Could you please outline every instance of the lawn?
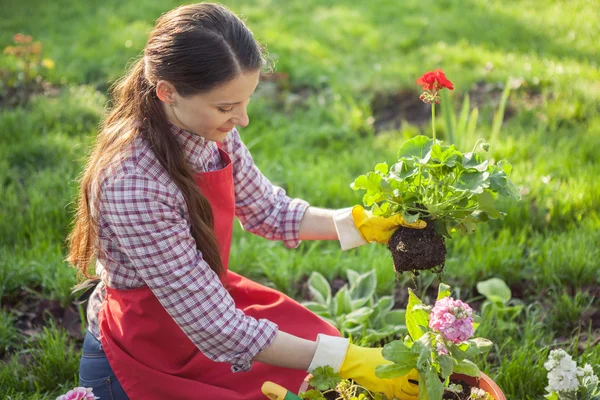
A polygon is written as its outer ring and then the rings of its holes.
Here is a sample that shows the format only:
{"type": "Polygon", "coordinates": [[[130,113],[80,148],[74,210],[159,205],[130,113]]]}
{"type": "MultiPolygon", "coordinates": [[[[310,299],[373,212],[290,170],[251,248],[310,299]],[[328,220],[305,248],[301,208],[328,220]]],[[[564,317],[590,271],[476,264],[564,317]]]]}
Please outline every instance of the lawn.
{"type": "MultiPolygon", "coordinates": [[[[503,279],[512,290],[512,300],[503,307],[520,306],[515,312],[501,312],[483,321],[478,333],[496,344],[479,366],[501,386],[509,399],[541,399],[547,382],[544,363],[550,350],[562,347],[582,365],[589,362],[600,375],[600,179],[600,45],[597,40],[599,6],[595,0],[408,0],[402,1],[230,0],[222,2],[243,16],[276,63],[276,75],[264,79],[250,105],[250,125],[240,132],[262,172],[294,197],[302,197],[315,206],[337,208],[361,203],[361,194],[350,189],[350,182],[380,162],[392,162],[402,142],[420,133],[430,135],[428,110],[419,101],[418,75],[441,66],[456,86],[450,97],[457,112],[466,93],[480,112],[476,132],[455,138],[465,152],[482,136],[491,144],[490,159],[509,159],[513,166],[512,178],[521,191],[522,201],[501,203],[506,219],[479,226],[471,236],[455,236],[450,240],[444,281],[453,287],[454,295],[477,305],[483,300],[475,285],[492,277],[503,279]],[[513,85],[501,130],[493,134],[493,119],[506,81],[513,85]]],[[[107,88],[140,52],[156,17],[180,3],[169,1],[108,0],[99,2],[4,0],[0,20],[0,49],[11,44],[13,33],[27,33],[43,43],[43,54],[56,64],[46,77],[58,91],[32,98],[26,106],[0,108],[0,399],[52,399],[77,384],[78,358],[85,326],[80,322],[84,310],[73,305],[70,290],[77,278],[65,261],[65,239],[71,223],[78,175],[107,103],[107,88]]],[[[335,242],[305,242],[295,251],[235,228],[230,268],[299,299],[307,300],[306,280],[313,271],[320,272],[339,289],[348,269],[364,272],[376,270],[378,295],[395,294],[399,307],[406,307],[406,287],[414,287],[430,301],[440,280],[427,272],[414,279],[395,275],[390,254],[384,245],[371,245],[342,253],[335,242]]],[[[442,116],[438,115],[438,138],[449,140],[442,116]]]]}

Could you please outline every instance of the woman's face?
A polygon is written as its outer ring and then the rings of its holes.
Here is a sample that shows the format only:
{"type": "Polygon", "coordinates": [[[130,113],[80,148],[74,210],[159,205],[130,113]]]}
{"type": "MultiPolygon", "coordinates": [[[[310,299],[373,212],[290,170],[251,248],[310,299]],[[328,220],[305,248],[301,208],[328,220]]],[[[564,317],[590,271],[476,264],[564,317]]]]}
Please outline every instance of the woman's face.
{"type": "Polygon", "coordinates": [[[160,98],[165,102],[164,106],[169,120],[175,126],[203,137],[208,140],[219,142],[225,139],[231,130],[236,126],[246,127],[249,123],[246,107],[258,84],[260,71],[258,71],[242,73],[231,81],[220,86],[209,92],[183,97],[173,91],[166,101],[160,95],[161,87],[156,88],[160,98]]]}

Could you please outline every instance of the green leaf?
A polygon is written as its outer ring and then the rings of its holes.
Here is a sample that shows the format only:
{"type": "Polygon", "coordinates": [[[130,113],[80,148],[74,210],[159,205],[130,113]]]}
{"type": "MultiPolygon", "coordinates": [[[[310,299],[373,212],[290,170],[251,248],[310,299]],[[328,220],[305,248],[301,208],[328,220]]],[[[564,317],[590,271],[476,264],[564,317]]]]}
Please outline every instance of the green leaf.
{"type": "Polygon", "coordinates": [[[497,193],[501,193],[505,192],[508,183],[508,179],[505,172],[498,167],[494,167],[491,172],[489,179],[489,187],[492,191],[497,193]]]}
{"type": "Polygon", "coordinates": [[[346,321],[351,322],[357,324],[362,324],[369,319],[369,317],[373,314],[374,310],[372,308],[368,307],[362,307],[347,314],[346,317],[346,321]]]}
{"type": "Polygon", "coordinates": [[[406,327],[406,310],[396,309],[390,311],[386,314],[385,315],[384,320],[387,324],[394,325],[401,325],[405,327],[406,327]]]}
{"type": "Polygon", "coordinates": [[[424,304],[420,300],[409,287],[409,299],[406,312],[406,324],[410,335],[414,342],[417,340],[424,334],[420,326],[428,327],[429,323],[429,313],[423,308],[424,304]]]}
{"type": "Polygon", "coordinates": [[[346,270],[346,271],[349,283],[351,287],[355,285],[356,283],[356,282],[361,275],[357,272],[353,270],[349,269],[346,270]]]}
{"type": "Polygon", "coordinates": [[[396,364],[403,365],[411,365],[414,367],[416,364],[417,357],[407,345],[401,340],[397,340],[387,344],[383,347],[382,354],[385,359],[391,361],[396,364]]]}
{"type": "Polygon", "coordinates": [[[436,371],[432,368],[427,372],[426,377],[427,390],[429,398],[433,400],[440,400],[442,399],[444,387],[436,371]]]}
{"type": "Polygon", "coordinates": [[[440,366],[442,378],[445,379],[449,377],[453,372],[454,368],[457,363],[453,358],[447,355],[441,355],[437,357],[437,361],[440,366]]]}
{"type": "Polygon", "coordinates": [[[418,355],[417,363],[416,365],[418,370],[424,370],[425,367],[432,364],[432,345],[431,340],[428,335],[423,335],[419,340],[414,342],[411,349],[412,353],[418,355]]]}
{"type": "Polygon", "coordinates": [[[552,391],[551,393],[545,395],[544,398],[548,400],[560,400],[560,398],[557,392],[556,391],[552,391]]]}
{"type": "MultiPolygon", "coordinates": [[[[394,307],[394,298],[391,296],[381,296],[377,302],[373,307],[378,315],[382,315],[387,313],[389,311],[394,307]]],[[[404,321],[401,322],[404,323],[404,321]]]]}
{"type": "Polygon", "coordinates": [[[414,366],[401,365],[397,364],[390,364],[386,365],[381,365],[377,366],[375,370],[375,374],[378,378],[385,379],[390,379],[399,377],[407,375],[414,367],[414,366]]]}
{"type": "Polygon", "coordinates": [[[431,155],[431,147],[433,143],[433,140],[423,135],[419,135],[409,140],[403,144],[398,153],[398,158],[414,159],[418,162],[422,164],[427,163],[431,155]]]}
{"type": "Polygon", "coordinates": [[[442,299],[450,296],[451,294],[450,286],[446,284],[442,283],[440,283],[438,289],[438,293],[437,300],[441,300],[442,299]]]}
{"type": "Polygon", "coordinates": [[[331,298],[331,289],[329,284],[327,280],[319,273],[315,271],[311,275],[308,281],[308,287],[311,294],[314,299],[319,303],[326,305],[330,304],[331,298]]]}
{"type": "Polygon", "coordinates": [[[468,347],[464,351],[464,356],[471,359],[477,355],[485,353],[489,351],[494,344],[489,340],[484,338],[475,338],[467,341],[468,347]]]}
{"type": "Polygon", "coordinates": [[[460,114],[457,122],[456,131],[457,132],[455,141],[451,142],[456,144],[459,148],[463,148],[459,145],[461,145],[462,138],[465,133],[466,127],[469,119],[470,101],[469,95],[468,93],[463,97],[463,101],[460,114]]]}
{"type": "Polygon", "coordinates": [[[442,146],[437,144],[432,146],[431,160],[440,161],[438,162],[445,165],[448,167],[453,168],[457,163],[460,152],[456,149],[454,145],[450,146],[442,146]]]}
{"type": "Polygon", "coordinates": [[[457,182],[449,186],[455,189],[462,191],[468,191],[472,193],[477,194],[483,193],[485,188],[489,187],[490,183],[488,179],[490,174],[487,172],[463,172],[460,176],[457,182]]]}
{"type": "Polygon", "coordinates": [[[457,373],[475,377],[480,377],[480,370],[472,361],[464,359],[460,361],[459,360],[458,365],[456,365],[454,369],[454,373],[457,373]]]}
{"type": "Polygon", "coordinates": [[[367,179],[366,175],[361,175],[357,177],[351,185],[351,188],[355,190],[366,189],[368,189],[369,183],[368,179],[367,179]]]}
{"type": "Polygon", "coordinates": [[[309,382],[311,386],[320,391],[324,391],[330,389],[334,389],[342,379],[340,375],[334,371],[331,366],[317,367],[312,373],[312,378],[310,378],[309,382]]]}
{"type": "Polygon", "coordinates": [[[512,297],[511,289],[508,286],[502,279],[496,278],[492,278],[485,281],[478,282],[476,285],[478,292],[485,296],[489,301],[495,302],[499,302],[504,305],[508,303],[512,297]]]}
{"type": "MultiPolygon", "coordinates": [[[[419,379],[418,396],[418,400],[430,400],[428,393],[427,386],[427,377],[425,373],[419,372],[419,379]]],[[[440,400],[438,399],[432,399],[435,400],[440,400]]]]}
{"type": "Polygon", "coordinates": [[[504,160],[500,160],[496,165],[503,171],[504,171],[507,176],[511,176],[510,175],[512,171],[512,166],[508,161],[504,160]]]}
{"type": "Polygon", "coordinates": [[[324,305],[320,303],[314,302],[304,302],[301,304],[311,311],[317,314],[322,316],[329,317],[331,316],[329,310],[329,308],[324,305]]]}
{"type": "Polygon", "coordinates": [[[334,298],[333,305],[333,315],[338,316],[344,314],[350,313],[352,310],[351,298],[346,285],[344,285],[336,294],[334,298]]]}
{"type": "Polygon", "coordinates": [[[469,137],[473,136],[477,127],[479,113],[477,107],[474,107],[471,112],[468,123],[466,128],[465,137],[469,137]]]}
{"type": "Polygon", "coordinates": [[[407,179],[418,174],[418,167],[412,163],[404,161],[401,161],[391,166],[391,177],[402,181],[407,179]]]}
{"type": "Polygon", "coordinates": [[[299,397],[304,400],[326,400],[326,399],[320,391],[313,389],[310,390],[306,392],[301,392],[299,393],[299,397]]]}
{"type": "Polygon", "coordinates": [[[369,273],[363,274],[356,280],[355,284],[350,286],[350,295],[352,299],[368,299],[372,298],[375,292],[377,284],[377,279],[376,275],[375,270],[371,270],[369,273]]]}
{"type": "Polygon", "coordinates": [[[489,162],[487,160],[483,160],[481,156],[477,153],[472,152],[468,152],[463,155],[462,166],[467,170],[475,170],[480,172],[487,171],[489,162]]]}
{"type": "Polygon", "coordinates": [[[403,212],[402,215],[404,221],[408,223],[413,223],[417,221],[420,217],[420,213],[415,214],[411,214],[407,212],[403,212]]]}
{"type": "Polygon", "coordinates": [[[374,169],[378,172],[383,175],[387,175],[389,168],[387,164],[388,163],[380,163],[376,165],[374,169]]]}

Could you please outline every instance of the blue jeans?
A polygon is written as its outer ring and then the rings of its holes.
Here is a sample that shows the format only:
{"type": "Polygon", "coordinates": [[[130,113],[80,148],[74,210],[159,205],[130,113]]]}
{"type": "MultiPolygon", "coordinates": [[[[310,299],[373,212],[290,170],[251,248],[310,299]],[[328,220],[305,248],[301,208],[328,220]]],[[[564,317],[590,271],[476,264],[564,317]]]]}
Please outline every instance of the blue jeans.
{"type": "Polygon", "coordinates": [[[80,386],[92,388],[95,396],[99,397],[99,400],[129,400],[114,373],[103,350],[100,342],[88,331],[84,339],[79,371],[80,386]]]}

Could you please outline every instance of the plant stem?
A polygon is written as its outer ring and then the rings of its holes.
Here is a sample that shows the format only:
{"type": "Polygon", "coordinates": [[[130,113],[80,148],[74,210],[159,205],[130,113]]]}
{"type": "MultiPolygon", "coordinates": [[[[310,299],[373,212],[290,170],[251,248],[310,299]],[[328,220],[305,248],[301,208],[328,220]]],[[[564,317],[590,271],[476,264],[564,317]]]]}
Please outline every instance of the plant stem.
{"type": "Polygon", "coordinates": [[[435,102],[432,102],[431,105],[432,105],[431,109],[432,113],[432,124],[433,140],[433,144],[436,144],[436,137],[435,118],[435,102]]]}

